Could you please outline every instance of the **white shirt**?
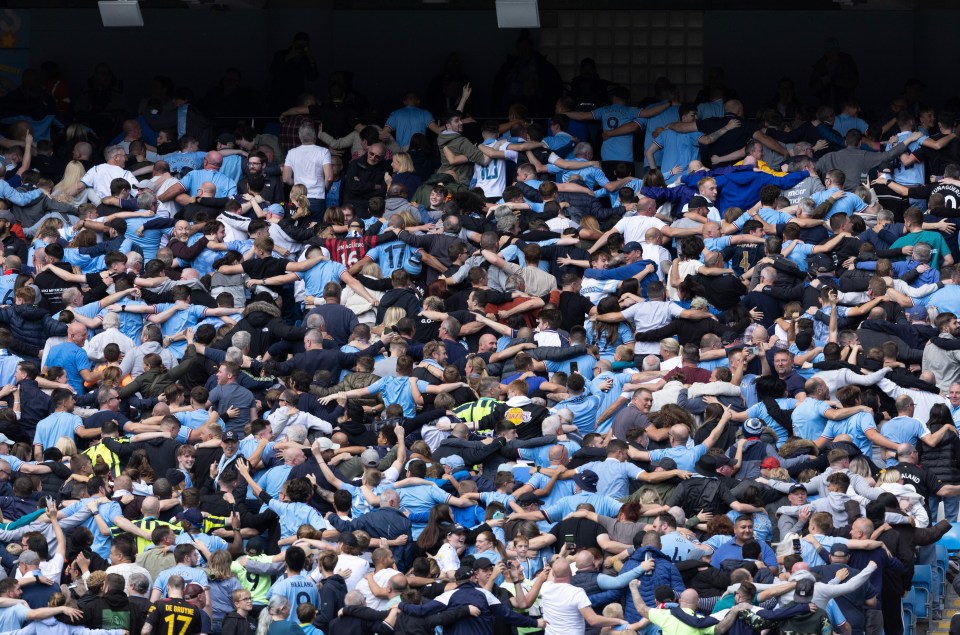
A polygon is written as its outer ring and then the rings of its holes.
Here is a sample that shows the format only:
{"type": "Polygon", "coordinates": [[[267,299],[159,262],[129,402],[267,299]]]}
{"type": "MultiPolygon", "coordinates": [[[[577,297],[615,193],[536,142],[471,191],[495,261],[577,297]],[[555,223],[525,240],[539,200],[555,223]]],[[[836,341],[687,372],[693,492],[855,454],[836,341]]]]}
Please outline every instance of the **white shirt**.
{"type": "Polygon", "coordinates": [[[661,265],[661,263],[673,261],[670,252],[660,245],[641,242],[642,250],[642,259],[651,261],[657,264],[657,268],[656,275],[661,282],[665,282],[669,269],[665,270],[661,265]]]}
{"type": "Polygon", "coordinates": [[[325,179],[323,166],[332,163],[330,151],[317,145],[301,145],[287,152],[284,167],[290,167],[293,172],[294,183],[304,185],[307,189],[307,198],[325,198],[325,179]]]}
{"type": "Polygon", "coordinates": [[[148,582],[148,586],[152,587],[153,578],[149,571],[145,568],[139,565],[132,563],[123,563],[125,564],[113,565],[111,566],[104,572],[108,574],[115,573],[123,576],[125,580],[125,588],[129,583],[129,578],[134,573],[139,573],[146,576],[148,582]]]}
{"type": "Polygon", "coordinates": [[[454,548],[448,543],[444,543],[437,552],[436,559],[441,572],[456,571],[460,565],[460,560],[454,548]]]}
{"type": "MultiPolygon", "coordinates": [[[[56,553],[47,561],[41,562],[39,566],[40,571],[43,577],[52,580],[54,585],[59,585],[64,564],[64,557],[56,553]]],[[[15,569],[15,579],[19,580],[24,577],[17,566],[15,569]]]]}
{"type": "Polygon", "coordinates": [[[567,583],[547,582],[542,584],[540,596],[542,617],[547,623],[545,630],[545,635],[583,635],[585,628],[585,621],[579,610],[592,606],[584,590],[567,583]]]}
{"type": "Polygon", "coordinates": [[[667,224],[655,217],[641,216],[634,216],[621,219],[614,227],[624,236],[624,244],[631,242],[644,242],[646,231],[652,227],[661,230],[667,224]]]}
{"type": "Polygon", "coordinates": [[[349,569],[351,573],[350,577],[345,580],[346,588],[350,591],[354,590],[360,582],[369,571],[369,564],[362,558],[358,556],[345,554],[339,554],[337,564],[333,573],[339,573],[349,569]]]}
{"type": "Polygon", "coordinates": [[[103,331],[87,341],[84,347],[90,360],[104,360],[104,349],[108,344],[113,343],[117,344],[120,349],[121,353],[125,355],[136,346],[134,342],[116,328],[111,328],[103,331]]]}
{"type": "MultiPolygon", "coordinates": [[[[667,325],[673,319],[679,317],[683,310],[680,306],[672,302],[654,301],[647,301],[630,306],[621,312],[626,320],[633,320],[635,325],[634,332],[644,332],[667,325]]],[[[659,342],[639,342],[635,343],[635,353],[657,354],[659,350],[659,342]]]]}
{"type": "Polygon", "coordinates": [[[89,188],[93,189],[97,196],[103,198],[111,195],[111,191],[110,186],[112,181],[117,178],[124,178],[131,186],[131,192],[136,194],[136,185],[139,181],[132,173],[125,169],[108,163],[104,163],[93,167],[81,178],[81,182],[85,184],[89,188]]]}
{"type": "MultiPolygon", "coordinates": [[[[384,610],[388,608],[389,600],[376,597],[371,591],[368,581],[364,579],[357,584],[355,590],[359,592],[365,599],[367,607],[377,610],[384,610]]],[[[390,578],[400,573],[397,569],[388,568],[379,571],[374,574],[374,579],[380,587],[386,587],[390,578]]]]}

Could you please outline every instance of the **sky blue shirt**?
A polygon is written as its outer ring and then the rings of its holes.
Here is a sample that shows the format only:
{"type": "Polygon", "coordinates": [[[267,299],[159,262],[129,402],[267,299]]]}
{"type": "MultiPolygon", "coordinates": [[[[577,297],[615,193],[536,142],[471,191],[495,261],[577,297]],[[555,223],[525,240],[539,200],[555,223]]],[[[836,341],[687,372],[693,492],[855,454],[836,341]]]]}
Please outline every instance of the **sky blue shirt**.
{"type": "MultiPolygon", "coordinates": [[[[109,555],[111,544],[111,537],[102,535],[97,525],[95,516],[90,516],[80,524],[91,531],[93,538],[92,550],[105,559],[109,560],[109,555]]],[[[122,511],[118,503],[114,501],[98,505],[99,515],[112,527],[114,526],[113,519],[122,516],[122,511]]],[[[81,510],[91,498],[86,498],[63,509],[66,516],[71,516],[81,510]]]]}
{"type": "Polygon", "coordinates": [[[55,446],[57,440],[61,437],[66,437],[75,441],[75,430],[83,425],[82,419],[73,413],[63,412],[55,412],[39,421],[35,433],[34,444],[46,449],[55,446]]]}
{"type": "MultiPolygon", "coordinates": [[[[409,487],[398,488],[401,508],[407,509],[412,514],[428,514],[433,507],[438,504],[446,504],[451,496],[435,485],[421,485],[409,487]]],[[[412,534],[411,538],[416,539],[424,529],[426,523],[412,522],[412,534]]]]}
{"type": "MultiPolygon", "coordinates": [[[[527,448],[518,448],[520,460],[533,461],[538,467],[550,467],[549,450],[556,445],[560,445],[566,448],[570,456],[580,449],[580,444],[575,441],[569,440],[565,441],[559,441],[553,444],[527,448]]],[[[539,489],[543,485],[539,485],[535,487],[539,489]]],[[[531,475],[531,482],[532,480],[535,475],[531,475]]],[[[561,481],[557,481],[558,486],[561,481]]]]}
{"type": "MultiPolygon", "coordinates": [[[[195,541],[198,541],[206,546],[210,553],[220,550],[226,550],[228,547],[227,543],[221,538],[202,533],[190,534],[183,532],[175,538],[175,544],[191,544],[195,541]]],[[[205,557],[198,551],[199,559],[198,566],[205,566],[206,562],[205,557]]]]}
{"type": "MultiPolygon", "coordinates": [[[[575,483],[572,479],[560,480],[558,479],[549,494],[542,498],[545,507],[553,506],[566,497],[574,495],[575,491],[575,483]]],[[[528,483],[535,489],[541,489],[546,486],[550,479],[547,475],[540,473],[535,473],[530,476],[528,483]]],[[[523,450],[520,451],[522,456],[523,450]]]]}
{"type": "MultiPolygon", "coordinates": [[[[560,174],[560,182],[569,182],[572,176],[578,176],[583,179],[585,185],[591,189],[596,189],[607,184],[609,180],[601,169],[595,166],[590,166],[573,170],[562,169],[551,163],[548,167],[548,172],[555,174],[560,174]]],[[[584,162],[588,160],[581,158],[574,158],[573,161],[584,162]]]]}
{"type": "MultiPolygon", "coordinates": [[[[838,213],[844,213],[849,216],[854,213],[862,211],[867,207],[860,197],[848,192],[834,203],[827,215],[826,220],[838,213]]],[[[828,199],[840,189],[832,187],[823,191],[813,193],[809,196],[818,206],[828,199]]]]}
{"type": "Polygon", "coordinates": [[[700,147],[698,140],[701,135],[699,132],[681,133],[669,129],[665,129],[660,135],[651,140],[662,149],[660,153],[659,166],[667,184],[675,183],[686,172],[690,162],[699,158],[700,147]],[[683,167],[683,171],[677,174],[671,174],[671,170],[676,166],[683,167]]]}
{"type": "Polygon", "coordinates": [[[90,362],[84,349],[71,342],[64,342],[51,348],[46,363],[47,367],[59,366],[64,368],[67,374],[68,382],[76,391],[79,396],[84,393],[83,379],[80,374],[80,370],[90,370],[90,362]]]}
{"type": "MultiPolygon", "coordinates": [[[[679,120],[679,105],[671,105],[662,112],[646,120],[637,120],[641,125],[645,125],[645,130],[643,146],[644,151],[653,143],[654,137],[653,132],[658,128],[664,127],[668,124],[679,120]]],[[[659,151],[655,153],[655,159],[660,166],[663,155],[663,151],[659,151]]],[[[695,135],[695,143],[699,146],[699,144],[696,140],[701,136],[699,133],[690,133],[695,135]]],[[[658,102],[650,105],[653,106],[663,102],[658,102]]],[[[699,149],[696,154],[699,155],[699,149]]],[[[644,164],[646,160],[644,156],[644,164]]]]}
{"type": "MultiPolygon", "coordinates": [[[[611,104],[591,111],[595,119],[600,122],[604,131],[613,130],[637,118],[640,112],[638,108],[621,104],[611,104]]],[[[601,149],[601,157],[603,161],[624,161],[629,163],[634,161],[633,150],[633,135],[621,135],[604,140],[601,149]]]]}
{"type": "MultiPolygon", "coordinates": [[[[765,405],[761,401],[747,409],[747,416],[760,418],[766,425],[776,432],[778,439],[776,444],[778,448],[786,442],[788,435],[787,431],[769,414],[765,405]]],[[[796,400],[788,398],[776,399],[778,405],[784,410],[792,410],[796,405],[796,400]]]]}
{"type": "Polygon", "coordinates": [[[417,133],[424,134],[430,123],[435,122],[432,114],[426,110],[413,106],[406,106],[392,112],[385,123],[395,131],[395,138],[399,146],[405,148],[409,146],[412,136],[417,133]]]}
{"type": "MultiPolygon", "coordinates": [[[[912,417],[901,416],[897,416],[884,423],[882,429],[882,434],[892,441],[898,444],[908,444],[919,447],[918,442],[920,438],[930,433],[927,427],[918,420],[912,417]]],[[[887,459],[887,467],[892,467],[898,464],[898,458],[887,459]]]]}
{"type": "Polygon", "coordinates": [[[317,585],[310,579],[300,574],[290,577],[281,577],[271,586],[267,593],[268,600],[275,595],[283,595],[288,599],[291,609],[288,621],[299,624],[295,608],[301,604],[309,602],[316,607],[320,607],[317,585]]]}
{"type": "MultiPolygon", "coordinates": [[[[273,497],[269,503],[268,507],[279,516],[281,532],[281,539],[295,535],[301,525],[308,524],[317,529],[323,530],[330,527],[316,509],[303,502],[283,502],[273,497]]],[[[344,489],[347,489],[348,485],[344,483],[344,489]]]]}
{"type": "Polygon", "coordinates": [[[125,238],[140,247],[143,252],[144,262],[148,262],[156,257],[157,252],[159,248],[161,237],[165,235],[170,237],[174,227],[152,229],[144,230],[143,236],[138,235],[137,230],[147,222],[151,218],[126,218],[127,228],[125,234],[125,238]]]}
{"type": "Polygon", "coordinates": [[[598,490],[615,499],[621,498],[629,494],[629,479],[637,479],[644,471],[631,463],[619,461],[613,458],[608,458],[603,461],[597,461],[586,464],[576,469],[578,473],[588,470],[596,473],[598,477],[598,490]]]}
{"type": "MultiPolygon", "coordinates": [[[[367,387],[371,395],[382,394],[384,403],[397,404],[401,406],[405,417],[410,418],[416,416],[416,406],[410,386],[411,377],[392,377],[388,376],[380,379],[367,387]]],[[[428,386],[427,382],[416,380],[418,389],[423,393],[428,386]]]]}
{"type": "Polygon", "coordinates": [[[561,499],[554,504],[541,509],[551,521],[556,522],[573,512],[580,504],[587,503],[592,504],[597,514],[612,517],[616,517],[623,504],[605,494],[582,492],[561,499]]]}
{"type": "MultiPolygon", "coordinates": [[[[925,180],[925,169],[923,161],[918,161],[907,167],[903,166],[897,159],[897,167],[894,171],[894,181],[901,185],[910,186],[915,186],[924,184],[925,180]]],[[[908,145],[907,149],[912,153],[919,149],[928,136],[924,135],[914,142],[908,145]]],[[[912,134],[911,132],[902,132],[897,135],[897,142],[892,145],[887,143],[885,150],[889,150],[896,145],[902,142],[912,134]]]]}
{"type": "Polygon", "coordinates": [[[842,434],[850,435],[855,445],[868,457],[872,456],[872,443],[866,436],[866,431],[870,429],[877,429],[872,416],[863,412],[858,412],[852,416],[838,421],[830,421],[821,436],[831,440],[842,434]]]}
{"type": "Polygon", "coordinates": [[[222,172],[218,171],[202,169],[192,171],[179,180],[186,193],[191,196],[196,196],[201,185],[206,182],[212,182],[216,187],[216,196],[221,198],[228,197],[233,197],[237,195],[236,181],[233,181],[222,172]]]}
{"type": "MultiPolygon", "coordinates": [[[[165,337],[171,337],[183,332],[189,328],[193,328],[205,317],[206,307],[191,304],[188,308],[177,311],[166,321],[160,325],[162,333],[165,337]]],[[[172,343],[167,347],[176,359],[181,359],[188,344],[183,340],[172,343]]],[[[170,303],[156,304],[157,313],[161,313],[175,305],[170,303]]]]}
{"type": "Polygon", "coordinates": [[[364,254],[369,257],[379,265],[384,278],[388,278],[393,271],[403,267],[418,250],[401,241],[393,241],[386,244],[378,245],[364,254]]]}
{"type": "MultiPolygon", "coordinates": [[[[304,272],[295,274],[304,282],[306,295],[311,296],[322,297],[323,288],[329,282],[335,282],[342,287],[342,276],[347,270],[345,266],[338,262],[334,261],[323,261],[304,272]]],[[[378,246],[373,249],[379,249],[378,246]]]]}
{"type": "Polygon", "coordinates": [[[701,443],[690,448],[683,446],[678,446],[662,449],[654,450],[650,452],[650,462],[658,462],[665,458],[672,458],[676,463],[678,469],[695,472],[695,463],[706,454],[707,450],[706,446],[701,443]]]}
{"type": "Polygon", "coordinates": [[[826,402],[808,396],[805,400],[796,406],[792,415],[792,421],[795,433],[802,439],[815,440],[821,436],[830,421],[823,414],[832,407],[826,402]]]}
{"type": "Polygon", "coordinates": [[[574,415],[574,423],[582,435],[594,431],[600,401],[599,398],[593,395],[584,394],[568,398],[558,403],[549,411],[555,415],[560,409],[568,409],[572,411],[574,415]]]}

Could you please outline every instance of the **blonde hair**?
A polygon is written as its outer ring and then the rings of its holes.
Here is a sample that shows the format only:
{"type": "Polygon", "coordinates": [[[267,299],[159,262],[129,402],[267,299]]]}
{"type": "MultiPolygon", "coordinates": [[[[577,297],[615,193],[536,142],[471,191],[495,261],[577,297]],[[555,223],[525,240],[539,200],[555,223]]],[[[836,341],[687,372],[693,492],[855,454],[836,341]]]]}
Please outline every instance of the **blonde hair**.
{"type": "Polygon", "coordinates": [[[396,162],[398,166],[396,173],[411,173],[415,171],[415,168],[410,154],[406,152],[398,152],[393,154],[393,158],[396,162]]]}
{"type": "Polygon", "coordinates": [[[73,204],[74,198],[66,193],[74,188],[85,174],[86,170],[81,162],[72,159],[66,166],[62,180],[54,186],[53,191],[55,200],[65,203],[73,204]]]}
{"type": "Polygon", "coordinates": [[[406,311],[403,307],[393,306],[386,309],[382,324],[385,330],[390,328],[395,325],[398,321],[406,316],[406,311]]]}
{"type": "Polygon", "coordinates": [[[382,279],[383,277],[382,271],[377,263],[372,262],[367,264],[361,269],[360,273],[365,276],[372,277],[378,279],[382,279]]]}
{"type": "Polygon", "coordinates": [[[55,443],[55,447],[62,452],[63,456],[72,456],[78,454],[78,449],[74,440],[67,437],[59,437],[55,443]]]}
{"type": "Polygon", "coordinates": [[[878,484],[891,483],[897,483],[901,480],[901,475],[899,471],[895,469],[888,469],[881,472],[877,480],[878,484]]]}

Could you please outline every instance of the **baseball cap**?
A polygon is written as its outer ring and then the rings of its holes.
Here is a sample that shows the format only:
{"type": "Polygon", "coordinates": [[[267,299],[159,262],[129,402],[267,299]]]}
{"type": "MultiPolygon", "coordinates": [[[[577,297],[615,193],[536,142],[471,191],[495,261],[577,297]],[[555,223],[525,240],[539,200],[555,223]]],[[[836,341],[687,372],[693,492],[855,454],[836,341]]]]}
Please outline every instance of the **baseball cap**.
{"type": "Polygon", "coordinates": [[[753,436],[757,436],[761,433],[763,424],[759,418],[752,417],[745,420],[742,427],[745,434],[753,436]]]}
{"type": "Polygon", "coordinates": [[[18,564],[25,564],[32,565],[40,563],[40,559],[38,553],[32,550],[27,550],[21,551],[21,553],[17,561],[18,564]]]}
{"type": "Polygon", "coordinates": [[[622,253],[625,253],[642,250],[642,245],[634,240],[623,245],[622,250],[621,248],[622,253]]]}
{"type": "Polygon", "coordinates": [[[678,468],[677,464],[675,460],[669,457],[665,457],[658,462],[655,466],[661,468],[665,471],[670,471],[675,470],[678,468]]]}
{"type": "Polygon", "coordinates": [[[700,458],[695,465],[696,470],[700,473],[712,474],[719,467],[726,465],[732,465],[733,463],[732,459],[724,455],[709,453],[700,458]]]}
{"type": "Polygon", "coordinates": [[[469,566],[461,566],[456,570],[455,575],[455,581],[463,581],[467,580],[471,578],[474,572],[473,567],[469,566]]]}
{"type": "Polygon", "coordinates": [[[788,491],[788,494],[798,490],[802,490],[806,493],[806,487],[802,484],[798,483],[791,486],[788,491]]]}
{"type": "Polygon", "coordinates": [[[196,527],[202,527],[203,519],[201,512],[196,508],[188,508],[177,515],[178,520],[185,521],[196,527]]]}
{"type": "Polygon", "coordinates": [[[440,531],[443,536],[448,535],[453,533],[466,534],[468,530],[464,526],[457,523],[445,523],[440,525],[440,531]]]}
{"type": "Polygon", "coordinates": [[[795,602],[809,602],[813,600],[814,586],[814,580],[807,578],[798,579],[794,594],[794,598],[795,602]]]}
{"type": "Polygon", "coordinates": [[[184,591],[184,599],[190,600],[199,597],[203,592],[203,588],[200,584],[194,583],[190,583],[185,586],[184,591]]]}
{"type": "Polygon", "coordinates": [[[5,435],[1,433],[0,434],[0,444],[6,444],[11,446],[15,444],[15,442],[5,435]]]}
{"type": "Polygon", "coordinates": [[[524,507],[529,505],[536,504],[540,504],[541,500],[536,495],[531,492],[527,492],[516,498],[517,504],[524,507]]]}
{"type": "Polygon", "coordinates": [[[774,469],[780,467],[780,463],[778,459],[774,457],[766,457],[761,463],[761,469],[774,469]]]}
{"type": "Polygon", "coordinates": [[[377,467],[380,460],[380,456],[376,449],[369,448],[361,453],[360,458],[361,464],[365,467],[377,467]]]}
{"type": "Polygon", "coordinates": [[[340,449],[340,445],[332,442],[329,438],[325,437],[320,437],[318,440],[318,445],[321,451],[334,450],[340,449]]]}
{"type": "Polygon", "coordinates": [[[594,494],[597,491],[598,475],[594,472],[590,470],[585,470],[574,477],[576,484],[583,490],[594,494]]]}
{"type": "Polygon", "coordinates": [[[819,254],[811,257],[809,269],[819,273],[835,272],[837,266],[832,256],[824,254],[819,254]]]}
{"type": "Polygon", "coordinates": [[[928,314],[926,308],[921,306],[914,306],[907,311],[908,317],[913,320],[925,320],[928,318],[928,314]]]}
{"type": "Polygon", "coordinates": [[[849,556],[849,549],[847,545],[842,543],[835,543],[830,549],[830,554],[833,556],[849,556]]]}
{"type": "Polygon", "coordinates": [[[270,204],[264,211],[267,213],[276,215],[280,216],[284,216],[284,209],[282,205],[278,204],[270,204]]]}
{"type": "Polygon", "coordinates": [[[707,208],[711,207],[711,203],[704,197],[699,195],[696,195],[691,198],[688,204],[688,209],[694,209],[707,208]]]}
{"type": "Polygon", "coordinates": [[[489,559],[485,557],[477,558],[473,563],[473,570],[476,571],[493,567],[493,562],[489,559]]]}
{"type": "Polygon", "coordinates": [[[249,539],[246,544],[246,553],[256,552],[256,554],[260,554],[264,552],[265,548],[265,542],[263,538],[259,536],[254,537],[249,539]]]}
{"type": "Polygon", "coordinates": [[[223,434],[221,438],[222,442],[229,443],[235,443],[239,442],[239,438],[238,434],[234,431],[228,431],[223,434]]]}
{"type": "Polygon", "coordinates": [[[463,458],[458,455],[451,455],[446,457],[441,458],[439,462],[441,465],[446,466],[453,468],[458,468],[466,466],[463,458]]]}

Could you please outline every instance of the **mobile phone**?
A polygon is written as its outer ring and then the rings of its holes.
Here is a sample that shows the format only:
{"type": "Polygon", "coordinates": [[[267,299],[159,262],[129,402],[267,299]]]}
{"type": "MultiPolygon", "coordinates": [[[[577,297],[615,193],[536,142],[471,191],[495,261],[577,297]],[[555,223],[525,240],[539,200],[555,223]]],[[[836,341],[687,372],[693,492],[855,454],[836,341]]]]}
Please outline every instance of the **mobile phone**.
{"type": "Polygon", "coordinates": [[[574,361],[575,362],[570,362],[570,367],[571,373],[577,373],[579,372],[578,367],[578,363],[574,361]]]}
{"type": "Polygon", "coordinates": [[[800,555],[801,553],[801,542],[799,538],[795,538],[792,542],[793,542],[793,549],[795,554],[800,555]]]}
{"type": "Polygon", "coordinates": [[[500,520],[504,518],[504,513],[500,511],[498,511],[493,514],[492,519],[495,520],[500,520]]]}
{"type": "Polygon", "coordinates": [[[574,535],[570,534],[566,534],[565,537],[565,542],[568,548],[568,550],[572,550],[574,548],[575,542],[574,535]]]}
{"type": "Polygon", "coordinates": [[[549,563],[547,558],[546,557],[542,557],[541,559],[543,564],[543,568],[545,569],[549,567],[549,563]]]}
{"type": "Polygon", "coordinates": [[[756,356],[758,353],[758,347],[754,346],[751,346],[746,348],[747,353],[756,356]]]}

